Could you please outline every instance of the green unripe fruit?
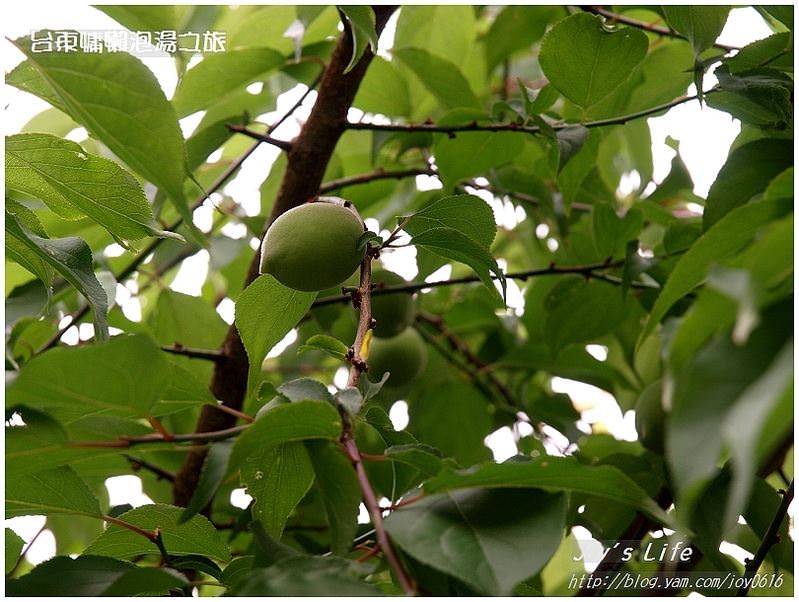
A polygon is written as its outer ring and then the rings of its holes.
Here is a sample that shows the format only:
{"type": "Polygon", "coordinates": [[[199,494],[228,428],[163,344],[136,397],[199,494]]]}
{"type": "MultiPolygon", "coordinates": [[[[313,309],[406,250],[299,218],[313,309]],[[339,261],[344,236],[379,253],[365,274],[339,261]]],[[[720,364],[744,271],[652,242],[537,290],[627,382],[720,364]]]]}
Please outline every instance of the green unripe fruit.
{"type": "MultiPolygon", "coordinates": [[[[389,338],[397,335],[406,329],[413,321],[415,313],[415,305],[412,295],[407,293],[395,293],[397,294],[377,295],[372,297],[372,317],[376,320],[376,325],[373,331],[375,337],[389,338]]],[[[375,290],[379,290],[382,286],[389,286],[405,284],[405,280],[397,274],[377,268],[372,275],[372,282],[376,286],[375,290]]]]}
{"type": "Polygon", "coordinates": [[[263,241],[260,268],[260,273],[269,273],[284,285],[296,290],[309,292],[319,291],[339,285],[352,275],[364,258],[365,248],[358,249],[358,242],[364,231],[364,226],[358,216],[347,207],[325,202],[313,202],[291,209],[276,219],[268,229],[263,241]]]}
{"type": "Polygon", "coordinates": [[[659,379],[647,386],[641,394],[635,406],[635,425],[641,444],[646,448],[661,455],[664,450],[664,439],[666,415],[662,403],[662,384],[659,379]]]}
{"type": "Polygon", "coordinates": [[[390,372],[385,388],[397,390],[413,382],[421,373],[426,365],[427,353],[425,342],[416,330],[412,328],[408,328],[399,334],[393,337],[385,339],[373,339],[369,352],[368,361],[370,379],[374,382],[380,380],[385,372],[390,372]]]}

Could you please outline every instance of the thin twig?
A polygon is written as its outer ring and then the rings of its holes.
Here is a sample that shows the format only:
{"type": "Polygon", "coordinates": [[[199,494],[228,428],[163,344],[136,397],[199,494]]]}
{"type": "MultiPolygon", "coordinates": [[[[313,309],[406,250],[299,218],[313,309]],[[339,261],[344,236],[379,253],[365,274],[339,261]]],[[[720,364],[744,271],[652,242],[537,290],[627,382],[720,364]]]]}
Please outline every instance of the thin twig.
{"type": "MultiPolygon", "coordinates": [[[[342,429],[341,442],[348,457],[354,466],[364,502],[371,517],[378,546],[381,550],[404,592],[408,595],[415,595],[417,589],[403,567],[385,530],[381,509],[364,467],[363,458],[354,439],[351,422],[345,409],[340,408],[342,416],[342,429]]],[[[351,365],[347,384],[351,387],[358,387],[361,376],[368,368],[366,361],[372,325],[371,300],[372,283],[371,276],[371,267],[372,255],[371,248],[367,252],[361,264],[359,286],[352,298],[359,310],[359,322],[350,360],[351,365]]]]}
{"type": "Polygon", "coordinates": [[[180,355],[196,359],[201,359],[216,362],[224,361],[226,356],[224,354],[217,350],[202,349],[187,347],[179,343],[177,343],[171,346],[167,345],[161,346],[161,350],[171,354],[180,355]]]}
{"type": "Polygon", "coordinates": [[[141,469],[145,469],[154,474],[160,479],[166,480],[170,482],[174,482],[175,477],[174,473],[168,471],[145,460],[131,456],[127,454],[122,454],[125,459],[130,463],[133,470],[137,471],[141,469]]]}
{"type": "MultiPolygon", "coordinates": [[[[653,23],[649,23],[607,10],[599,6],[580,6],[583,11],[602,16],[612,21],[620,23],[662,36],[671,37],[686,40],[686,37],[667,27],[660,26],[653,23]]],[[[727,51],[739,50],[739,47],[718,43],[714,43],[714,47],[727,51]]]]}
{"type": "MultiPolygon", "coordinates": [[[[549,275],[576,274],[591,278],[602,280],[615,284],[620,284],[622,280],[599,273],[599,270],[621,267],[624,263],[623,259],[615,262],[607,262],[578,266],[560,266],[552,265],[542,268],[506,273],[505,278],[525,281],[530,278],[549,275]]],[[[465,276],[451,279],[431,282],[412,282],[395,285],[386,285],[372,290],[372,296],[376,296],[401,293],[412,293],[424,289],[480,282],[479,276],[465,276]]],[[[314,302],[312,307],[317,307],[344,302],[350,299],[349,293],[335,296],[324,297],[314,302]]],[[[643,289],[660,288],[655,285],[638,282],[630,282],[630,288],[643,289]]],[[[492,275],[491,278],[497,280],[498,276],[492,275]]]]}
{"type": "MultiPolygon", "coordinates": [[[[350,122],[346,124],[347,129],[356,130],[384,131],[406,133],[424,132],[453,134],[460,132],[518,132],[536,135],[542,133],[542,129],[538,126],[531,126],[514,123],[480,123],[476,120],[463,124],[444,125],[435,123],[385,124],[358,122],[350,122]]],[[[663,112],[681,104],[698,99],[697,95],[684,96],[679,97],[673,101],[621,116],[580,123],[559,123],[551,124],[551,128],[556,131],[578,126],[589,128],[604,127],[625,124],[630,121],[663,112]]],[[[709,90],[703,94],[711,93],[715,90],[709,90]]]]}
{"type": "Polygon", "coordinates": [[[226,124],[226,126],[230,131],[241,134],[258,141],[272,145],[286,152],[290,151],[292,147],[292,143],[287,141],[276,139],[267,134],[263,134],[254,131],[242,125],[234,124],[226,124]]]}
{"type": "Polygon", "coordinates": [[[158,538],[158,534],[154,531],[150,531],[137,526],[116,517],[108,515],[104,515],[99,518],[106,522],[126,529],[138,534],[146,538],[154,544],[158,538]]]}
{"type": "Polygon", "coordinates": [[[42,526],[25,546],[18,557],[16,562],[7,574],[6,577],[8,578],[12,577],[21,564],[26,555],[32,547],[41,534],[46,530],[47,525],[46,521],[42,526]]]}
{"type": "Polygon", "coordinates": [[[429,168],[422,167],[399,170],[386,170],[381,167],[372,172],[357,175],[338,179],[323,183],[319,189],[319,195],[325,194],[348,186],[363,184],[379,180],[388,179],[399,179],[421,175],[437,175],[434,171],[429,168]]]}
{"type": "Polygon", "coordinates": [[[782,500],[754,556],[750,561],[746,563],[746,569],[744,575],[744,584],[737,593],[737,596],[746,596],[751,586],[753,579],[771,548],[779,541],[778,531],[786,515],[794,494],[794,482],[792,480],[787,490],[782,491],[782,500]]]}
{"type": "Polygon", "coordinates": [[[139,436],[120,436],[117,440],[95,441],[77,441],[69,443],[69,447],[86,448],[128,448],[140,444],[170,442],[174,443],[193,442],[206,442],[223,440],[235,437],[248,428],[249,424],[216,431],[199,432],[184,434],[172,434],[168,440],[160,433],[155,433],[139,436]]]}

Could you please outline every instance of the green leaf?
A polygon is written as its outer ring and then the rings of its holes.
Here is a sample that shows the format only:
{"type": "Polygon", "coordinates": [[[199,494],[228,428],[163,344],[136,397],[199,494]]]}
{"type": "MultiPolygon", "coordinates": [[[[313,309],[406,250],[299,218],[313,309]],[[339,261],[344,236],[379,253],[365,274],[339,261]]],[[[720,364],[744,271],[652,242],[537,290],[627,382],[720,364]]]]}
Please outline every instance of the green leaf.
{"type": "Polygon", "coordinates": [[[58,468],[23,477],[18,477],[7,481],[5,495],[5,510],[7,518],[18,516],[31,515],[76,514],[96,517],[101,515],[99,502],[82,479],[68,466],[58,468]]]}
{"type": "Polygon", "coordinates": [[[671,273],[655,303],[647,323],[641,334],[640,340],[646,337],[672,306],[682,297],[704,281],[707,275],[710,265],[728,258],[751,241],[758,228],[786,212],[792,206],[789,199],[775,199],[751,203],[733,209],[705,232],[689,250],[681,257],[671,273]]]}
{"type": "Polygon", "coordinates": [[[452,228],[431,228],[412,238],[412,244],[419,247],[424,247],[443,257],[464,263],[473,269],[480,279],[493,293],[495,289],[493,284],[492,275],[500,281],[504,297],[506,286],[504,274],[499,268],[493,256],[483,247],[470,238],[459,231],[452,228]]]}
{"type": "Polygon", "coordinates": [[[555,6],[509,5],[502,10],[493,21],[489,30],[483,38],[486,60],[486,69],[489,73],[505,59],[515,52],[528,48],[542,37],[551,18],[558,12],[555,6]]]}
{"type": "Polygon", "coordinates": [[[301,378],[286,382],[277,387],[277,391],[291,402],[296,402],[308,400],[326,401],[333,402],[333,397],[325,384],[318,380],[306,377],[301,378]]]}
{"type": "Polygon", "coordinates": [[[509,595],[516,584],[540,571],[557,549],[563,534],[567,505],[565,496],[527,489],[506,489],[484,490],[477,489],[432,495],[389,515],[384,524],[394,541],[406,552],[423,563],[459,579],[487,595],[509,595]]]}
{"type": "Polygon", "coordinates": [[[172,590],[179,590],[188,585],[187,579],[176,570],[151,567],[137,567],[122,575],[106,590],[101,594],[106,597],[128,597],[148,594],[153,595],[172,590]]]}
{"type": "Polygon", "coordinates": [[[621,296],[618,287],[606,282],[595,280],[587,280],[579,275],[565,277],[552,288],[545,304],[546,315],[545,336],[548,344],[555,353],[570,344],[589,342],[611,332],[625,320],[630,310],[630,303],[621,296]],[[589,306],[592,311],[584,311],[589,306]]]}
{"type": "Polygon", "coordinates": [[[145,416],[150,408],[159,400],[169,378],[169,366],[157,346],[145,335],[120,335],[103,344],[56,348],[38,356],[26,364],[7,391],[7,403],[43,408],[66,421],[93,414],[109,413],[124,416],[145,416]]]}
{"type": "Polygon", "coordinates": [[[774,67],[780,64],[779,60],[782,56],[791,67],[793,63],[793,41],[791,32],[780,32],[746,45],[732,57],[724,59],[724,63],[728,66],[731,73],[735,74],[766,66],[774,67]]]}
{"type": "Polygon", "coordinates": [[[29,59],[9,75],[7,82],[24,90],[36,93],[41,89],[50,91],[43,98],[54,97],[58,99],[57,105],[84,126],[116,155],[143,176],[167,193],[184,220],[191,224],[191,213],[184,194],[183,184],[187,174],[185,145],[174,110],[166,98],[154,75],[136,58],[125,52],[105,52],[92,54],[75,52],[33,53],[29,37],[18,39],[15,43],[29,59]],[[30,71],[33,67],[42,80],[37,89],[25,85],[14,73],[21,69],[30,71]]]}
{"type": "Polygon", "coordinates": [[[763,129],[786,130],[793,122],[793,103],[792,99],[793,81],[788,75],[771,68],[762,68],[741,73],[737,75],[730,74],[726,66],[721,66],[714,72],[719,82],[719,90],[708,96],[707,101],[709,106],[729,113],[743,122],[763,129]]]}
{"type": "Polygon", "coordinates": [[[250,555],[236,556],[223,570],[219,580],[226,585],[231,586],[235,586],[251,572],[253,568],[253,564],[254,556],[250,555]]]}
{"type": "Polygon", "coordinates": [[[490,247],[496,235],[496,224],[493,211],[489,205],[482,199],[473,195],[463,194],[445,197],[433,202],[410,216],[399,218],[403,229],[415,237],[430,229],[443,227],[457,230],[486,249],[490,247]]]}
{"type": "Polygon", "coordinates": [[[228,462],[232,451],[233,442],[228,440],[214,443],[210,447],[205,457],[198,481],[193,493],[189,504],[180,516],[178,524],[183,524],[203,509],[213,498],[217,490],[224,480],[227,473],[228,462]]]}
{"type": "Polygon", "coordinates": [[[588,108],[607,96],[628,79],[631,72],[646,56],[648,45],[647,37],[643,32],[629,27],[621,28],[617,31],[610,31],[604,27],[601,18],[584,13],[577,13],[558,22],[543,38],[539,59],[541,67],[550,82],[569,99],[584,108],[588,108]]]}
{"type": "Polygon", "coordinates": [[[141,594],[154,595],[185,586],[187,582],[185,578],[175,571],[150,567],[141,567],[119,560],[98,556],[82,555],[76,558],[57,556],[38,565],[29,573],[21,578],[12,580],[6,582],[6,593],[10,596],[32,596],[46,598],[53,598],[85,596],[131,596],[141,594]]]}
{"type": "Polygon", "coordinates": [[[251,597],[274,596],[330,596],[333,592],[337,596],[378,596],[383,593],[373,585],[358,579],[354,564],[337,558],[305,557],[294,557],[280,560],[268,567],[253,569],[246,577],[242,578],[232,590],[230,595],[251,597]]]}
{"type": "Polygon", "coordinates": [[[407,464],[416,468],[426,477],[434,476],[442,470],[444,465],[442,452],[437,449],[429,445],[418,443],[413,444],[395,445],[386,448],[385,455],[394,460],[407,464]]]}
{"type": "MultiPolygon", "coordinates": [[[[512,162],[521,152],[524,147],[523,135],[513,132],[460,132],[453,138],[443,134],[436,137],[433,149],[436,159],[436,163],[444,181],[446,188],[452,188],[457,182],[474,176],[485,175],[490,169],[512,162]]],[[[482,113],[469,110],[453,110],[439,120],[442,125],[468,123],[474,120],[484,121],[485,117],[482,113]]]]}
{"type": "Polygon", "coordinates": [[[8,574],[15,566],[21,554],[25,542],[12,530],[8,528],[5,528],[5,573],[8,574]]]}
{"type": "Polygon", "coordinates": [[[108,230],[113,236],[127,240],[136,240],[146,236],[161,236],[183,240],[179,235],[161,230],[156,227],[148,201],[135,178],[116,163],[108,159],[86,153],[78,144],[46,134],[19,134],[6,138],[6,174],[7,194],[44,201],[54,212],[70,220],[85,214],[108,230]]]}
{"type": "Polygon", "coordinates": [[[339,413],[330,402],[307,400],[277,405],[259,415],[258,419],[236,440],[230,462],[230,469],[238,467],[245,460],[260,450],[286,442],[310,439],[337,439],[341,434],[341,423],[339,413]]]}
{"type": "Polygon", "coordinates": [[[318,350],[323,352],[330,356],[343,361],[348,351],[348,346],[334,337],[327,335],[313,335],[302,345],[297,350],[298,354],[307,351],[314,350],[318,350]]]}
{"type": "Polygon", "coordinates": [[[351,463],[338,447],[328,442],[310,442],[306,444],[316,476],[316,482],[321,494],[330,528],[330,546],[333,553],[342,556],[349,552],[357,530],[357,520],[359,505],[361,501],[361,492],[356,474],[351,463]]]}
{"type": "Polygon", "coordinates": [[[309,309],[317,294],[297,291],[282,285],[272,275],[262,275],[250,284],[242,293],[236,303],[235,323],[240,334],[249,359],[248,396],[256,389],[260,381],[261,365],[269,350],[275,345],[296,325],[309,309]]]}
{"type": "Polygon", "coordinates": [[[753,486],[758,468],[758,444],[767,420],[793,381],[793,341],[789,340],[771,364],[734,402],[721,427],[722,436],[731,452],[733,475],[730,493],[724,518],[724,525],[729,528],[735,525],[739,516],[745,509],[753,486]]]}
{"type": "Polygon", "coordinates": [[[308,452],[301,441],[293,441],[260,450],[248,458],[241,467],[241,484],[247,488],[247,493],[255,499],[251,510],[253,519],[260,521],[267,532],[279,540],[289,516],[296,506],[309,490],[314,480],[314,472],[308,452]]]}
{"type": "MultiPolygon", "coordinates": [[[[160,528],[165,549],[171,555],[199,554],[225,562],[230,561],[230,551],[220,538],[219,534],[210,522],[204,516],[196,515],[187,522],[182,524],[177,523],[184,509],[164,504],[152,504],[138,507],[122,514],[117,518],[137,527],[151,531],[160,528]]],[[[111,556],[117,558],[131,558],[144,554],[159,554],[158,547],[148,539],[127,529],[111,524],[83,553],[88,555],[111,556]]]]}
{"type": "Polygon", "coordinates": [[[131,31],[152,31],[175,30],[179,29],[175,6],[163,5],[100,5],[96,8],[106,14],[131,31]]]}
{"type": "Polygon", "coordinates": [[[453,458],[463,465],[469,465],[489,459],[492,455],[482,441],[492,431],[493,421],[489,401],[471,384],[460,382],[447,382],[437,387],[425,391],[410,408],[411,420],[409,427],[410,432],[422,442],[440,449],[445,456],[453,458]],[[452,416],[457,416],[459,425],[457,429],[452,428],[452,416]],[[417,406],[421,411],[414,411],[417,406]]]}
{"type": "Polygon", "coordinates": [[[381,57],[375,56],[371,62],[353,103],[354,106],[368,112],[392,116],[409,116],[411,112],[411,102],[407,83],[394,65],[381,57]]]}
{"type": "Polygon", "coordinates": [[[599,203],[592,208],[592,223],[595,246],[602,257],[618,257],[628,242],[637,238],[643,224],[643,214],[636,208],[632,208],[622,217],[618,216],[614,208],[609,203],[599,203]]]}
{"type": "Polygon", "coordinates": [[[45,287],[48,296],[52,296],[52,286],[55,276],[54,271],[49,262],[43,255],[43,251],[29,236],[16,220],[18,219],[28,228],[41,234],[46,235],[38,219],[33,213],[25,207],[9,199],[6,206],[5,235],[5,242],[6,258],[16,263],[32,275],[39,279],[45,287]]]}
{"type": "Polygon", "coordinates": [[[371,48],[372,53],[376,53],[378,42],[378,37],[375,28],[375,14],[372,8],[369,6],[338,5],[339,11],[345,15],[350,27],[352,38],[352,53],[351,58],[343,73],[345,74],[351,71],[357,64],[365,52],[367,48],[371,48]]]}
{"type": "Polygon", "coordinates": [[[206,54],[202,62],[186,72],[175,92],[172,102],[179,118],[206,108],[224,99],[231,93],[249,84],[260,80],[265,74],[282,65],[286,61],[282,54],[270,48],[242,48],[219,53],[206,54]]]}
{"type": "Polygon", "coordinates": [[[426,49],[406,47],[392,50],[392,55],[413,71],[424,86],[438,101],[445,108],[450,109],[458,107],[465,107],[480,108],[480,104],[469,83],[463,75],[457,65],[445,59],[430,53],[426,49]]]}
{"type": "Polygon", "coordinates": [[[680,6],[676,5],[668,5],[662,7],[663,14],[671,28],[688,38],[693,46],[695,55],[699,55],[703,51],[713,46],[724,27],[730,8],[723,6],[713,6],[691,5],[680,6]]]}
{"type": "Polygon", "coordinates": [[[94,273],[91,248],[82,239],[75,237],[54,239],[42,238],[23,228],[14,216],[6,213],[6,249],[10,258],[29,269],[47,285],[53,281],[48,279],[50,267],[58,272],[86,298],[93,311],[96,338],[100,340],[108,339],[107,313],[108,309],[108,295],[94,273]]]}

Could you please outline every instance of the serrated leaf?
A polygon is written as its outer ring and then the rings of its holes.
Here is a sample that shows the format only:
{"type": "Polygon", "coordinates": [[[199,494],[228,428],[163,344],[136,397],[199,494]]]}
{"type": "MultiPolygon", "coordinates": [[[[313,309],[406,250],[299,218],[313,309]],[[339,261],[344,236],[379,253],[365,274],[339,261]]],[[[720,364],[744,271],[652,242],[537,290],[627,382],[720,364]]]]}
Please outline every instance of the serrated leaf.
{"type": "Polygon", "coordinates": [[[330,541],[331,551],[335,554],[344,556],[350,549],[357,530],[357,518],[361,495],[357,477],[352,465],[341,450],[329,442],[308,442],[306,444],[316,476],[316,483],[321,493],[330,528],[330,541]]]}
{"type": "Polygon", "coordinates": [[[153,595],[162,593],[174,588],[180,588],[187,584],[186,578],[174,571],[149,567],[138,567],[128,562],[99,556],[82,555],[76,558],[57,556],[38,565],[28,574],[18,579],[6,581],[6,593],[10,596],[31,596],[47,598],[75,597],[80,596],[131,596],[144,593],[153,595]]]}
{"type": "Polygon", "coordinates": [[[451,228],[431,228],[412,238],[412,243],[417,246],[426,248],[443,257],[464,263],[473,269],[480,279],[492,292],[496,291],[493,284],[492,275],[498,279],[501,285],[503,299],[506,291],[506,283],[504,274],[499,268],[493,256],[483,247],[459,231],[451,228]]]}
{"type": "Polygon", "coordinates": [[[548,456],[527,462],[486,463],[463,470],[445,470],[424,484],[425,491],[431,493],[477,487],[519,487],[543,489],[547,491],[568,491],[597,496],[627,506],[635,508],[666,526],[673,526],[673,521],[643,489],[618,469],[609,465],[595,466],[581,464],[573,458],[548,456]]]}
{"type": "MultiPolygon", "coordinates": [[[[122,514],[118,518],[137,527],[151,531],[160,528],[165,549],[171,555],[199,554],[225,562],[230,561],[230,551],[220,538],[219,534],[210,522],[204,516],[196,515],[187,522],[182,524],[177,523],[184,509],[164,504],[151,504],[138,507],[122,514]]],[[[111,524],[83,553],[87,555],[111,556],[117,558],[131,558],[144,554],[159,554],[158,547],[148,539],[127,529],[111,524]]]]}
{"type": "Polygon", "coordinates": [[[104,52],[98,53],[64,52],[34,53],[31,48],[31,40],[27,37],[14,41],[29,59],[8,75],[7,82],[33,94],[46,89],[45,100],[53,96],[59,100],[57,105],[84,126],[116,155],[131,167],[167,193],[184,220],[191,224],[191,213],[184,194],[183,184],[187,175],[186,154],[184,140],[174,111],[154,75],[140,60],[125,52],[104,52]],[[33,87],[15,75],[21,70],[32,71],[31,66],[43,81],[33,87]]]}
{"type": "Polygon", "coordinates": [[[98,500],[72,468],[65,466],[23,477],[17,477],[6,482],[5,499],[6,518],[18,516],[33,515],[74,514],[99,517],[101,513],[98,500]]]}
{"type": "Polygon", "coordinates": [[[439,450],[431,446],[420,443],[415,444],[395,445],[386,448],[385,455],[390,458],[417,468],[425,477],[435,476],[443,469],[444,465],[442,454],[439,450]]]}
{"type": "Polygon", "coordinates": [[[352,38],[352,53],[351,58],[343,73],[345,74],[351,71],[357,64],[365,52],[368,47],[374,54],[377,50],[378,38],[375,27],[375,14],[373,9],[369,6],[338,5],[339,11],[345,15],[350,27],[352,38]]]}
{"type": "Polygon", "coordinates": [[[298,440],[263,449],[250,456],[241,466],[241,484],[246,487],[248,494],[255,499],[251,510],[253,519],[260,521],[267,533],[279,539],[290,514],[309,490],[314,481],[314,473],[310,458],[304,444],[298,440]]]}
{"type": "Polygon", "coordinates": [[[792,204],[790,199],[771,199],[750,203],[733,209],[707,230],[686,253],[682,255],[671,273],[655,303],[645,327],[641,334],[641,341],[649,334],[677,300],[703,282],[712,263],[721,261],[729,257],[750,242],[759,227],[787,212],[792,204]]]}
{"type": "Polygon", "coordinates": [[[52,283],[51,270],[58,272],[85,297],[92,309],[95,328],[95,336],[100,340],[108,339],[108,295],[94,273],[91,248],[81,239],[76,237],[52,239],[40,237],[21,226],[14,215],[6,213],[5,227],[6,237],[6,251],[11,258],[40,278],[48,286],[52,283]]]}
{"type": "Polygon", "coordinates": [[[543,38],[539,58],[540,65],[550,82],[565,96],[583,108],[590,107],[607,96],[628,79],[632,71],[647,55],[648,41],[644,32],[626,26],[616,31],[610,31],[604,27],[601,18],[585,13],[577,13],[558,22],[543,38]]]}
{"type": "Polygon", "coordinates": [[[260,381],[261,365],[269,350],[276,344],[294,327],[310,308],[317,294],[297,291],[282,285],[272,275],[265,274],[253,281],[242,293],[236,303],[235,324],[240,334],[249,359],[248,388],[248,396],[252,395],[260,381]]]}
{"type": "Polygon", "coordinates": [[[183,524],[203,509],[213,498],[217,490],[222,483],[227,473],[228,462],[232,451],[233,442],[228,440],[213,443],[206,454],[197,484],[192,495],[190,502],[179,518],[178,524],[183,524]]]}
{"type": "Polygon", "coordinates": [[[449,109],[459,107],[465,107],[480,108],[480,104],[469,83],[456,65],[448,60],[432,54],[425,49],[408,47],[392,50],[392,55],[412,70],[425,87],[438,101],[442,107],[449,109]]]}
{"type": "Polygon", "coordinates": [[[175,92],[172,102],[179,117],[188,115],[223,100],[228,94],[259,79],[285,62],[284,55],[270,48],[257,47],[233,49],[220,53],[207,54],[201,63],[186,72],[175,92]]]}
{"type": "Polygon", "coordinates": [[[327,596],[334,592],[336,596],[379,596],[383,592],[373,585],[359,579],[352,563],[336,558],[306,557],[285,558],[266,568],[254,568],[248,575],[240,580],[232,591],[230,595],[251,597],[272,596],[312,596],[316,597],[327,596]]]}
{"type": "Polygon", "coordinates": [[[390,514],[385,521],[386,528],[394,541],[406,552],[421,562],[465,582],[485,595],[509,595],[516,584],[538,572],[556,551],[563,535],[567,508],[566,497],[562,494],[550,494],[530,489],[501,489],[489,490],[473,489],[432,495],[390,514]]]}
{"type": "Polygon", "coordinates": [[[496,235],[496,224],[493,211],[489,205],[482,199],[473,195],[464,194],[444,197],[428,205],[410,216],[399,218],[403,228],[414,237],[430,229],[443,227],[455,229],[485,248],[489,248],[496,235]]]}
{"type": "Polygon", "coordinates": [[[302,345],[298,349],[298,354],[306,351],[315,350],[321,351],[330,356],[343,361],[347,353],[348,348],[344,343],[334,337],[327,335],[313,335],[302,345]]]}
{"type": "Polygon", "coordinates": [[[621,251],[625,247],[627,242],[637,238],[643,225],[643,214],[636,208],[632,208],[621,218],[609,203],[600,203],[593,206],[592,214],[592,226],[595,246],[601,257],[605,258],[618,257],[621,251]]]}
{"type": "Polygon", "coordinates": [[[133,176],[112,160],[86,153],[77,143],[44,134],[18,134],[6,138],[6,176],[7,194],[40,200],[61,216],[70,219],[86,215],[107,229],[113,236],[126,240],[135,240],[148,236],[160,236],[183,240],[179,235],[158,229],[155,225],[151,208],[140,186],[133,176]]]}
{"type": "Polygon", "coordinates": [[[12,530],[6,527],[5,530],[5,574],[8,574],[15,566],[18,560],[25,542],[12,530]]]}
{"type": "Polygon", "coordinates": [[[713,45],[723,29],[730,9],[724,6],[683,5],[685,6],[668,5],[662,7],[663,14],[671,28],[688,38],[692,45],[696,56],[713,45]]]}
{"type": "Polygon", "coordinates": [[[113,414],[123,416],[144,416],[160,398],[169,378],[169,366],[157,346],[145,335],[120,335],[105,343],[73,347],[56,348],[38,356],[26,364],[7,391],[7,403],[31,406],[38,409],[44,409],[65,420],[72,420],[92,414],[113,414]]]}
{"type": "Polygon", "coordinates": [[[290,441],[297,441],[309,439],[337,439],[341,434],[341,423],[339,413],[330,402],[307,400],[278,405],[261,414],[258,418],[235,442],[230,462],[230,469],[238,467],[245,460],[260,450],[290,441]]]}

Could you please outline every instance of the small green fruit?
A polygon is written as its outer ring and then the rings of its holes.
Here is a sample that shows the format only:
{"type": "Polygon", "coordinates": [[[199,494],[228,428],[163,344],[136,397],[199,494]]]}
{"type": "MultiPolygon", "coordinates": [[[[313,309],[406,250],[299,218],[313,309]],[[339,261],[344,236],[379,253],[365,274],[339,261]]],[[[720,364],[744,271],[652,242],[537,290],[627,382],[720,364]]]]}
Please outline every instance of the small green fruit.
{"type": "MultiPolygon", "coordinates": [[[[376,320],[376,325],[373,331],[375,337],[389,338],[397,335],[406,329],[413,321],[415,313],[415,305],[412,295],[407,293],[395,293],[397,294],[377,295],[372,297],[372,317],[376,320]]],[[[376,269],[372,275],[372,281],[376,286],[376,291],[382,286],[393,286],[407,283],[402,277],[394,273],[381,269],[376,269]]]]}
{"type": "Polygon", "coordinates": [[[667,417],[662,404],[662,382],[659,380],[652,383],[643,390],[635,406],[635,425],[641,444],[646,448],[661,455],[664,450],[664,444],[665,422],[667,417]]]}
{"type": "Polygon", "coordinates": [[[307,292],[319,291],[339,285],[352,275],[364,258],[365,248],[358,249],[358,242],[364,231],[364,226],[358,217],[348,208],[331,203],[313,202],[291,209],[276,219],[268,229],[263,241],[260,268],[260,272],[272,274],[279,282],[293,289],[307,292]]]}
{"type": "Polygon", "coordinates": [[[385,339],[373,339],[368,357],[369,375],[373,382],[380,380],[385,372],[391,373],[384,387],[396,390],[406,386],[414,381],[421,373],[426,365],[427,353],[425,342],[416,330],[412,328],[408,328],[399,334],[393,337],[385,339]]]}

